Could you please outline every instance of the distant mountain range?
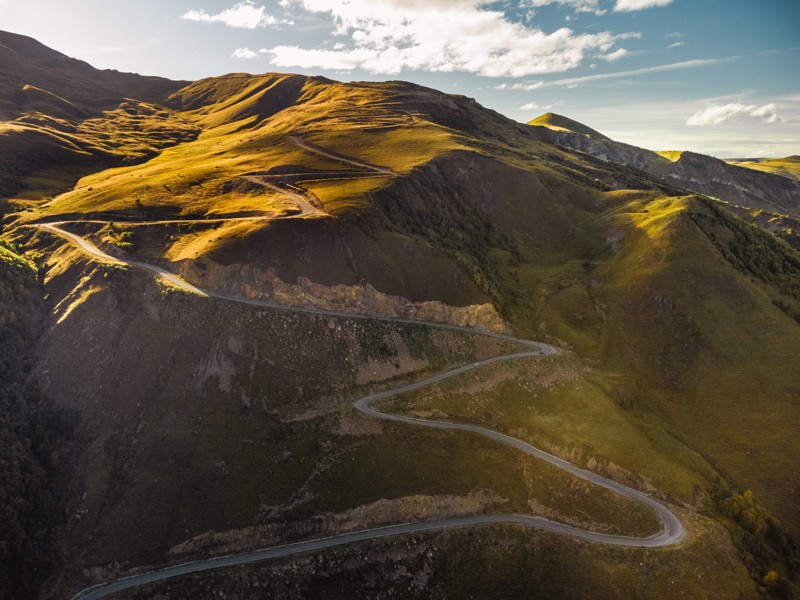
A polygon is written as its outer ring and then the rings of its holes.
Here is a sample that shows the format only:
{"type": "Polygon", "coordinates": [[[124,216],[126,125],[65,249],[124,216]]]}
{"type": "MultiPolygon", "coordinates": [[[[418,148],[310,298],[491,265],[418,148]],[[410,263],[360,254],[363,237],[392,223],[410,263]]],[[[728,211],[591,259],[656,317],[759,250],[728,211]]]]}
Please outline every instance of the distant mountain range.
{"type": "Polygon", "coordinates": [[[722,199],[732,204],[752,208],[757,208],[794,217],[800,216],[800,182],[798,178],[800,159],[794,157],[758,162],[751,161],[734,164],[705,155],[681,151],[656,152],[614,141],[583,125],[564,117],[548,113],[530,121],[529,125],[539,128],[543,137],[562,147],[586,153],[605,161],[628,165],[641,169],[664,180],[671,185],[722,199]]]}

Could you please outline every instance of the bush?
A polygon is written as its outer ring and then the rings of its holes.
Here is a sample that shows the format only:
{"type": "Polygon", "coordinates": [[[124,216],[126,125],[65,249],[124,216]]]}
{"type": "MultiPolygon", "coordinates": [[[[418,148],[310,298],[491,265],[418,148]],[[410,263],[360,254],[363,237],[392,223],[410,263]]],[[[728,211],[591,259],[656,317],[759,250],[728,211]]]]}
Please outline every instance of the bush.
{"type": "Polygon", "coordinates": [[[734,539],[753,578],[779,597],[790,597],[790,584],[779,572],[781,567],[788,573],[797,573],[800,568],[800,549],[783,530],[779,521],[771,515],[750,490],[739,493],[728,488],[718,481],[713,495],[719,511],[738,526],[738,530],[734,532],[734,539]]]}

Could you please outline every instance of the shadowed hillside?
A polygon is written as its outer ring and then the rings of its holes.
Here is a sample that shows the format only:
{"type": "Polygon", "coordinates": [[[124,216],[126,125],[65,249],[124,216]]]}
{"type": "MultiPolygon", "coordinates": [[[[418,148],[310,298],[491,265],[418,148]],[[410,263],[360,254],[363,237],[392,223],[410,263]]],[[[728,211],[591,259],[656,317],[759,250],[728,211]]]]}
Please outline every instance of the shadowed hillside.
{"type": "Polygon", "coordinates": [[[8,32],[0,32],[0,119],[11,120],[23,115],[38,112],[57,118],[73,119],[77,117],[87,117],[117,106],[123,99],[133,98],[146,102],[157,102],[187,84],[157,77],[147,77],[110,70],[100,71],[81,61],[66,56],[45,46],[32,38],[8,32]]]}
{"type": "Polygon", "coordinates": [[[197,131],[182,120],[174,118],[166,109],[153,105],[186,84],[161,78],[98,70],[85,63],[52,50],[31,38],[7,32],[0,32],[0,197],[8,197],[20,193],[25,197],[34,197],[65,190],[81,175],[116,164],[136,162],[155,155],[162,148],[194,137],[197,131]],[[34,191],[26,196],[25,189],[34,191]]]}

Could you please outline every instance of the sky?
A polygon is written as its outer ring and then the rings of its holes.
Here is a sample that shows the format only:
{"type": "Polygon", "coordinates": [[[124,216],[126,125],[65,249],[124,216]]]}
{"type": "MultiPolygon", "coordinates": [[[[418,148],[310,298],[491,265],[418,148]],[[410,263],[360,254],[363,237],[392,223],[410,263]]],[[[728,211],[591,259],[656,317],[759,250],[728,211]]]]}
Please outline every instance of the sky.
{"type": "Polygon", "coordinates": [[[617,140],[655,150],[689,150],[721,157],[780,157],[800,153],[800,0],[78,0],[0,0],[0,29],[28,35],[57,50],[98,67],[189,80],[235,72],[287,72],[321,75],[342,81],[404,80],[467,96],[517,121],[526,122],[545,112],[556,112],[581,122],[617,140]]]}

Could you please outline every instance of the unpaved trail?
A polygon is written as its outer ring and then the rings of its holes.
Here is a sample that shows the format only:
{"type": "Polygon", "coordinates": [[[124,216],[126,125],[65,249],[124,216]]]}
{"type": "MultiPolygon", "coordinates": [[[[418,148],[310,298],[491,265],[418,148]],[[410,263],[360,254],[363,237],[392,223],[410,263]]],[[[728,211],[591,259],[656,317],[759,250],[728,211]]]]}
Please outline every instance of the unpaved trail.
{"type": "Polygon", "coordinates": [[[357,166],[369,171],[389,175],[398,175],[395,171],[389,168],[373,165],[363,162],[331,152],[305,141],[299,136],[292,136],[291,138],[295,144],[304,149],[322,156],[342,162],[357,166]]]}

